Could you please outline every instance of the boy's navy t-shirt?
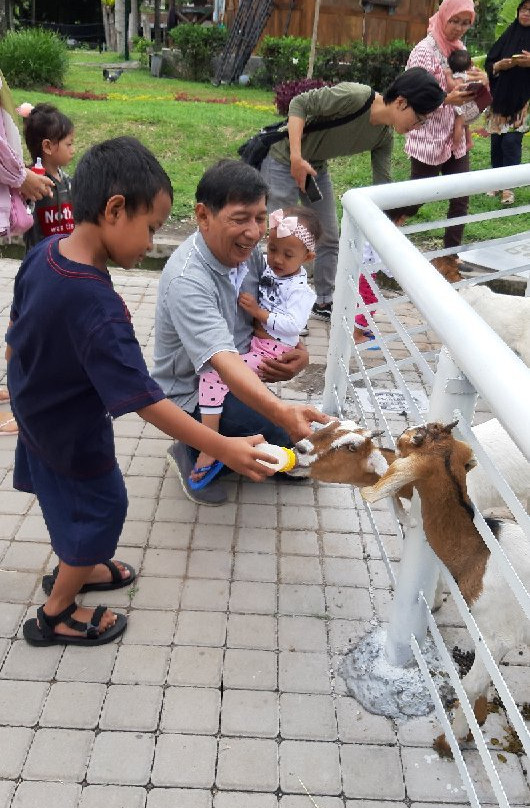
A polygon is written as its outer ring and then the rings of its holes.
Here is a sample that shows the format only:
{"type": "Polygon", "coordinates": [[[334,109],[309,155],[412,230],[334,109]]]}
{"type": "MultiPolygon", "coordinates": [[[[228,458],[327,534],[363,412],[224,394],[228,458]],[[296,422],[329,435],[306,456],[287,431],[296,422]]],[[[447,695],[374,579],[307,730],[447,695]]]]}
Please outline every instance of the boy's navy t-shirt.
{"type": "Polygon", "coordinates": [[[165,398],[163,391],[150,377],[132,326],[130,314],[122,298],[114,291],[110,275],[93,267],[68,260],[59,253],[57,236],[38,244],[24,260],[15,280],[11,320],[6,339],[13,352],[7,366],[12,408],[18,424],[20,439],[47,465],[60,474],[77,478],[89,478],[108,473],[116,464],[111,417],[116,417],[155,403],[165,398]]]}

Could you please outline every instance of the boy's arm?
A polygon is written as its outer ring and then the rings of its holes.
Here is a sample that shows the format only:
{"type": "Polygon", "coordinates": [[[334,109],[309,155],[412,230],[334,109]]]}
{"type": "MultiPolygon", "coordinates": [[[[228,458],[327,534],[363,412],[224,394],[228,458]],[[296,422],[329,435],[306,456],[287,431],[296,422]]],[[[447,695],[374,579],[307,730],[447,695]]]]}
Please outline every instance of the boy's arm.
{"type": "Polygon", "coordinates": [[[237,438],[227,438],[210,429],[191,417],[168,399],[163,399],[156,403],[137,410],[138,415],[171,437],[182,441],[222,462],[231,469],[248,477],[257,483],[274,472],[256,461],[259,457],[264,460],[270,459],[265,453],[256,451],[253,447],[265,440],[261,435],[237,438]]]}
{"type": "Polygon", "coordinates": [[[288,405],[280,400],[265,386],[257,375],[246,365],[238,354],[222,351],[211,357],[210,363],[219,374],[232,393],[243,402],[279,426],[283,427],[294,443],[312,433],[311,423],[315,421],[319,423],[328,423],[329,417],[310,406],[288,405]]]}

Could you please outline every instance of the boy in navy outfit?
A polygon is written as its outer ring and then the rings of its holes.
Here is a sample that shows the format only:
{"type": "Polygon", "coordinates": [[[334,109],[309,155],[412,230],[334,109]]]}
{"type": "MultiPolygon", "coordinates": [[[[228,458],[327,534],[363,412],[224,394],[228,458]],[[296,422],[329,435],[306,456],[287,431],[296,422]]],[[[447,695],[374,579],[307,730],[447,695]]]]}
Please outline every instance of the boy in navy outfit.
{"type": "Polygon", "coordinates": [[[115,639],[126,628],[126,617],[99,606],[94,610],[77,606],[75,598],[80,591],[112,589],[129,584],[136,574],[128,564],[111,562],[126,515],[127,497],[124,482],[115,457],[112,418],[134,411],[164,432],[213,456],[256,481],[273,472],[256,461],[267,457],[253,448],[263,437],[227,438],[207,429],[170,402],[149,375],[124,302],[114,290],[107,266],[109,259],[126,269],[136,266],[152,245],[153,235],[170,213],[173,195],[170,180],[153,155],[134,138],[122,137],[93,146],[81,159],[73,180],[75,230],[66,237],[52,237],[40,243],[25,259],[17,275],[7,337],[8,380],[13,410],[19,427],[14,473],[14,488],[36,494],[60,565],[42,583],[49,597],[35,617],[26,621],[22,630],[27,641],[35,645],[67,644],[98,645],[115,639]]]}

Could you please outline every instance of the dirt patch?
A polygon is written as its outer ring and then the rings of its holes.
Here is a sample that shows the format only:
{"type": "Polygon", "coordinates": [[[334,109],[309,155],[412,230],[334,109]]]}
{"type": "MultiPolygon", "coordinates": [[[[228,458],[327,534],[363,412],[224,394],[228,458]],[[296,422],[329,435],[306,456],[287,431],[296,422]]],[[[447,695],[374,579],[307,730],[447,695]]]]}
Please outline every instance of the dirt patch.
{"type": "Polygon", "coordinates": [[[325,366],[321,364],[310,364],[302,372],[288,383],[288,387],[293,390],[303,392],[312,395],[318,395],[323,394],[325,373],[325,366]]]}

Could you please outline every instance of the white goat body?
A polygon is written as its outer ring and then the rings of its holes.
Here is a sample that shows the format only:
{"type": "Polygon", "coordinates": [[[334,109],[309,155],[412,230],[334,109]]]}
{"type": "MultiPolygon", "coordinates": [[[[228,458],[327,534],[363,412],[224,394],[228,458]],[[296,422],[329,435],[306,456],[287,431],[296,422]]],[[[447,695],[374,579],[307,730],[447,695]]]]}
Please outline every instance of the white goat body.
{"type": "Polygon", "coordinates": [[[461,296],[515,352],[517,352],[526,365],[530,367],[530,297],[525,297],[495,293],[488,287],[484,285],[477,285],[462,288],[459,292],[461,296]]]}
{"type": "MultiPolygon", "coordinates": [[[[472,428],[473,433],[517,497],[526,508],[530,495],[530,465],[517,446],[497,419],[491,419],[472,428]]],[[[468,473],[466,482],[468,494],[476,506],[478,510],[482,512],[491,508],[504,507],[505,503],[491,479],[479,464],[468,473]]]]}

